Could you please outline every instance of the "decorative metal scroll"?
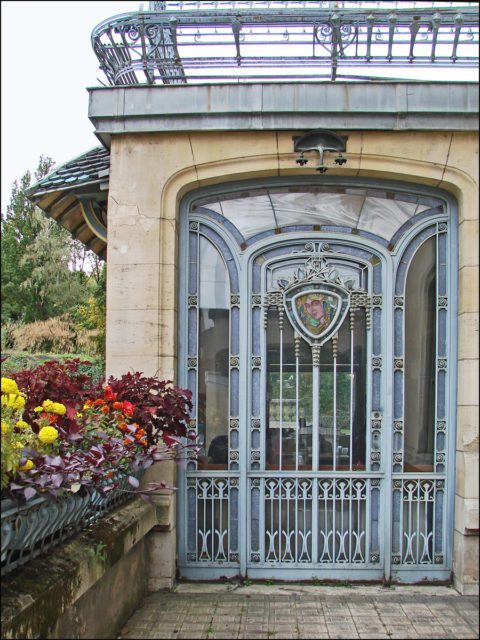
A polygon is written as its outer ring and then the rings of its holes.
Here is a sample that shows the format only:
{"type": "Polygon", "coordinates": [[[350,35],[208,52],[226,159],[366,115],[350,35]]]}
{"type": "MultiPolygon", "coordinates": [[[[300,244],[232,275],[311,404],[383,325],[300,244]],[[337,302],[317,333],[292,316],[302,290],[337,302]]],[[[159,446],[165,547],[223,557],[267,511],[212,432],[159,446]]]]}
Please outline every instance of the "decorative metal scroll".
{"type": "MultiPolygon", "coordinates": [[[[188,82],[235,82],[241,77],[245,82],[263,79],[296,80],[308,77],[338,79],[340,67],[399,68],[410,69],[414,66],[433,66],[478,67],[478,5],[471,2],[443,8],[433,2],[429,6],[416,7],[414,3],[392,3],[340,2],[332,12],[329,2],[165,2],[152,4],[155,11],[142,11],[116,16],[99,24],[92,32],[92,46],[110,85],[151,84],[184,84],[188,82]]],[[[344,75],[345,79],[359,76],[344,75]]]]}
{"type": "Polygon", "coordinates": [[[325,259],[324,252],[329,251],[328,245],[322,244],[319,252],[314,254],[306,260],[305,265],[299,268],[290,279],[280,279],[277,283],[281,291],[269,291],[264,296],[264,306],[267,310],[272,306],[285,309],[287,316],[295,331],[314,349],[322,345],[338,332],[350,308],[351,315],[359,308],[365,308],[368,326],[370,322],[370,314],[371,302],[369,294],[363,289],[353,289],[354,281],[340,276],[336,268],[325,259]]]}

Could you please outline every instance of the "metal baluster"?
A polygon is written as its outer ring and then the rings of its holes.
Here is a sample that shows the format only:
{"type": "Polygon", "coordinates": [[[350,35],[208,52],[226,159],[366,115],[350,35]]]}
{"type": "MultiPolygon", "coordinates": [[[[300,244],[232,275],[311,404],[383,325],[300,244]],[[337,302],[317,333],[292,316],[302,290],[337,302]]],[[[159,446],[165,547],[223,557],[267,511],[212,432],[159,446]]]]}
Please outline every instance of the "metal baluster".
{"type": "Polygon", "coordinates": [[[349,469],[352,470],[352,464],[353,456],[352,452],[353,434],[353,412],[354,398],[353,394],[354,384],[354,334],[355,314],[355,310],[351,308],[350,313],[350,373],[351,377],[350,384],[350,435],[349,458],[349,469]]]}
{"type": "Polygon", "coordinates": [[[279,376],[280,374],[279,383],[279,392],[280,396],[279,401],[280,408],[279,433],[279,470],[282,470],[283,454],[283,307],[278,306],[279,335],[280,351],[279,376]]]}
{"type": "Polygon", "coordinates": [[[417,496],[416,519],[416,533],[417,531],[416,540],[416,546],[415,563],[418,564],[420,557],[420,516],[421,494],[421,483],[420,479],[417,483],[417,490],[416,492],[417,496]]]}
{"type": "Polygon", "coordinates": [[[279,478],[278,487],[278,562],[281,562],[282,558],[282,554],[281,550],[282,544],[282,480],[283,479],[279,478]]]}
{"type": "MultiPolygon", "coordinates": [[[[294,525],[295,547],[294,562],[299,562],[299,532],[298,521],[299,499],[299,486],[300,480],[297,478],[295,481],[295,502],[294,525]]],[[[297,464],[297,470],[298,468],[298,462],[297,464]]]]}
{"type": "Polygon", "coordinates": [[[319,423],[320,401],[319,387],[320,383],[320,346],[316,345],[312,345],[312,362],[313,366],[312,371],[312,443],[312,471],[318,471],[319,465],[319,423]]]}
{"type": "Polygon", "coordinates": [[[337,459],[337,448],[336,444],[337,428],[337,366],[338,344],[338,333],[332,339],[333,367],[333,470],[336,471],[337,459]]]}
{"type": "Polygon", "coordinates": [[[195,483],[195,529],[194,527],[195,535],[195,546],[196,558],[197,562],[199,560],[198,545],[198,504],[199,500],[198,491],[198,481],[196,478],[195,483]]]}
{"type": "Polygon", "coordinates": [[[211,552],[210,559],[213,560],[215,559],[215,528],[214,524],[215,506],[215,491],[216,487],[215,483],[215,479],[211,479],[211,495],[210,497],[211,507],[211,552]]]}
{"type": "Polygon", "coordinates": [[[301,337],[296,333],[294,334],[295,356],[296,378],[296,431],[295,454],[295,468],[297,472],[299,468],[299,433],[300,429],[299,414],[299,366],[300,344],[301,337]]]}
{"type": "Polygon", "coordinates": [[[349,518],[348,525],[349,551],[348,560],[351,564],[352,558],[352,548],[351,544],[352,540],[352,532],[353,528],[352,523],[352,514],[353,492],[353,480],[351,477],[349,480],[349,518]]]}

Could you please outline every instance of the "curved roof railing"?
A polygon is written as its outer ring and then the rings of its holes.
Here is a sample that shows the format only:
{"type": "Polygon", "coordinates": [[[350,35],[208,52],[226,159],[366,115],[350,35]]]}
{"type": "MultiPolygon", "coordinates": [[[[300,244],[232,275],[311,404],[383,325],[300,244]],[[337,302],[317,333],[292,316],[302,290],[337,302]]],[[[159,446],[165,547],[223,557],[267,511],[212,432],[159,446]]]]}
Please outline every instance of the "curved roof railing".
{"type": "Polygon", "coordinates": [[[407,2],[219,2],[150,2],[150,10],[118,15],[101,22],[92,32],[92,46],[110,85],[119,86],[142,84],[170,84],[296,80],[382,79],[380,69],[424,67],[479,67],[479,12],[477,3],[407,2]],[[360,67],[370,69],[371,76],[356,76],[360,67]]]}

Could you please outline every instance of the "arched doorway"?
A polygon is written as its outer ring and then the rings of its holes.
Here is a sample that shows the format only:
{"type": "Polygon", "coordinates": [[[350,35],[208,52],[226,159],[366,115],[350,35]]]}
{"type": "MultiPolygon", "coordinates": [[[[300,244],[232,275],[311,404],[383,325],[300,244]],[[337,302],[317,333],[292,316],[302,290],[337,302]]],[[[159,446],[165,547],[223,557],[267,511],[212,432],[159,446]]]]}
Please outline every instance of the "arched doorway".
{"type": "Polygon", "coordinates": [[[182,239],[180,383],[191,388],[195,399],[190,429],[202,445],[198,460],[189,460],[180,475],[179,492],[179,565],[181,577],[199,579],[240,576],[289,580],[315,579],[419,581],[449,579],[451,567],[452,460],[454,424],[449,396],[453,376],[447,365],[451,349],[452,286],[450,279],[452,259],[451,213],[443,197],[422,190],[336,183],[320,187],[300,181],[287,183],[275,179],[266,187],[255,183],[231,185],[194,194],[186,201],[182,239]]]}

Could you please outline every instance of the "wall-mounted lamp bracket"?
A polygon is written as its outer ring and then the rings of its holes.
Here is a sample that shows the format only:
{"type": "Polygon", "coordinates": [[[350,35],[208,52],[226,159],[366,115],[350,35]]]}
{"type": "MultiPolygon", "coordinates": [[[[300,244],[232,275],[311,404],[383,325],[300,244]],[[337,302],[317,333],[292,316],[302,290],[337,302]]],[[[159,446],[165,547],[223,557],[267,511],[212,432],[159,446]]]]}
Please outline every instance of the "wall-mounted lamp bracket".
{"type": "Polygon", "coordinates": [[[340,166],[347,163],[347,159],[342,156],[342,152],[346,152],[346,143],[348,138],[345,136],[341,136],[331,131],[322,129],[318,129],[306,133],[301,136],[295,136],[292,138],[294,143],[294,152],[299,152],[299,156],[295,162],[301,166],[307,165],[308,159],[303,155],[307,152],[316,151],[319,155],[319,163],[316,168],[321,173],[325,173],[328,168],[324,163],[324,153],[337,153],[334,163],[340,166]]]}

